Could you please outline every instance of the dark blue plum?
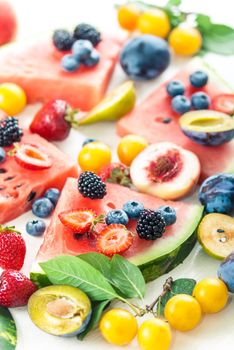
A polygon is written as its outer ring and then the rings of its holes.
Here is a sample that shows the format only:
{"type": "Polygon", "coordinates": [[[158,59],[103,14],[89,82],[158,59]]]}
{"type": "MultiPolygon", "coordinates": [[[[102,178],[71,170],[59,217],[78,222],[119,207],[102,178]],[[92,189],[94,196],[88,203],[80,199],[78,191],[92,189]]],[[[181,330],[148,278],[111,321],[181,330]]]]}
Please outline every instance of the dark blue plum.
{"type": "Polygon", "coordinates": [[[127,225],[128,221],[129,221],[128,216],[125,212],[125,211],[117,209],[115,209],[108,212],[105,220],[107,225],[114,224],[118,224],[127,225]]]}
{"type": "Polygon", "coordinates": [[[168,94],[172,97],[174,97],[178,95],[183,95],[185,91],[185,87],[184,86],[181,82],[177,80],[173,80],[168,83],[166,89],[168,94]]]}
{"type": "Polygon", "coordinates": [[[173,110],[179,114],[183,114],[187,112],[191,109],[191,103],[189,99],[185,96],[181,95],[178,95],[174,97],[171,102],[172,108],[173,110]]]}
{"type": "Polygon", "coordinates": [[[234,137],[234,129],[229,130],[221,132],[211,132],[197,131],[190,130],[185,127],[182,128],[183,133],[196,143],[206,146],[217,146],[231,141],[234,137]]]}
{"type": "Polygon", "coordinates": [[[189,78],[190,80],[191,85],[197,88],[199,88],[203,87],[207,84],[208,80],[208,76],[206,72],[202,71],[195,71],[195,72],[191,74],[189,78]]]}
{"type": "Polygon", "coordinates": [[[120,56],[120,63],[123,69],[128,76],[134,80],[148,80],[153,79],[160,75],[168,66],[170,62],[170,51],[168,45],[166,41],[160,38],[156,37],[152,35],[143,35],[136,37],[129,40],[122,50],[120,56]]]}
{"type": "Polygon", "coordinates": [[[234,252],[232,252],[220,265],[219,269],[218,270],[218,277],[223,280],[226,285],[227,285],[228,289],[231,293],[234,293],[234,252]]]}
{"type": "Polygon", "coordinates": [[[196,92],[198,93],[194,93],[191,98],[192,107],[197,110],[208,109],[210,105],[211,101],[209,96],[206,93],[202,92],[196,92]]]}
{"type": "Polygon", "coordinates": [[[212,176],[205,180],[201,186],[199,193],[199,199],[203,206],[204,205],[207,213],[211,213],[215,212],[229,214],[232,212],[234,205],[234,175],[230,174],[218,174],[212,176]]]}

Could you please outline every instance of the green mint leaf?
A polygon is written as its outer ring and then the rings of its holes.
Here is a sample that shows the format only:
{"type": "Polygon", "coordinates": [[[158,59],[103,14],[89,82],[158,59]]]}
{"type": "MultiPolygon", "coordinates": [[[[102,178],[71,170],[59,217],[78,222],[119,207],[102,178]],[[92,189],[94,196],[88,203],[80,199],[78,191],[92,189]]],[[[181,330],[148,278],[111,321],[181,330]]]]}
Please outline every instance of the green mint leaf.
{"type": "Polygon", "coordinates": [[[169,0],[166,5],[166,7],[171,7],[176,6],[176,7],[181,5],[182,1],[183,0],[169,0]]]}
{"type": "Polygon", "coordinates": [[[90,321],[88,325],[84,331],[77,336],[78,340],[83,340],[89,332],[97,327],[101,318],[103,312],[110,303],[110,301],[108,300],[104,300],[104,301],[93,303],[92,304],[92,316],[90,321]]]}
{"type": "Polygon", "coordinates": [[[114,287],[116,287],[124,297],[128,298],[139,297],[142,301],[144,296],[146,287],[144,278],[139,268],[125,259],[119,255],[114,255],[111,261],[111,279],[114,287]]]}
{"type": "Polygon", "coordinates": [[[17,338],[17,334],[15,322],[10,312],[7,308],[1,307],[0,308],[0,349],[5,350],[13,350],[16,348],[17,338]]]}
{"type": "Polygon", "coordinates": [[[197,14],[196,18],[197,26],[201,33],[209,31],[209,30],[212,25],[212,23],[210,17],[206,15],[202,14],[197,14]]]}
{"type": "Polygon", "coordinates": [[[57,257],[46,262],[40,263],[41,267],[47,275],[50,281],[54,284],[58,285],[63,284],[78,287],[86,293],[92,301],[111,300],[119,297],[116,292],[110,284],[102,274],[102,273],[83,260],[77,257],[64,255],[57,257]]]}
{"type": "Polygon", "coordinates": [[[172,286],[171,291],[166,292],[159,300],[158,304],[157,305],[157,312],[158,314],[163,316],[164,314],[164,309],[167,302],[170,299],[175,295],[180,294],[185,294],[192,295],[194,287],[195,287],[196,283],[197,282],[193,279],[185,278],[180,278],[182,279],[178,279],[172,282],[172,286]]]}
{"type": "Polygon", "coordinates": [[[234,55],[234,28],[225,25],[219,24],[214,24],[209,21],[205,16],[199,15],[197,18],[198,27],[200,31],[201,30],[203,38],[203,49],[219,54],[224,55],[234,55]]]}
{"type": "Polygon", "coordinates": [[[111,264],[110,259],[106,256],[102,254],[94,252],[90,252],[92,253],[80,254],[78,257],[84,261],[85,261],[102,273],[102,274],[106,279],[110,281],[111,271],[111,264]]]}

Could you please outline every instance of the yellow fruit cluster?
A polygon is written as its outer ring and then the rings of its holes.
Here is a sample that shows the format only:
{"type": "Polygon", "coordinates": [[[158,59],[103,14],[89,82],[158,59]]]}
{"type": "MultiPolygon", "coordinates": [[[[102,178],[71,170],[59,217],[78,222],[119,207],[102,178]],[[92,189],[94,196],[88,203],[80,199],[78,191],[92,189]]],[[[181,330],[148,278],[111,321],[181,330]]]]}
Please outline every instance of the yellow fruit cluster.
{"type": "Polygon", "coordinates": [[[141,33],[154,35],[168,40],[169,44],[175,53],[181,55],[193,55],[197,53],[201,48],[202,44],[202,37],[198,29],[194,27],[189,26],[184,23],[181,25],[171,30],[170,21],[167,14],[163,10],[155,8],[156,9],[150,9],[143,12],[134,4],[128,4],[122,6],[118,8],[118,21],[120,26],[124,29],[130,31],[139,30],[141,33]]]}
{"type": "Polygon", "coordinates": [[[172,337],[171,327],[179,331],[185,332],[191,330],[197,326],[200,322],[203,314],[216,313],[220,311],[226,306],[228,299],[228,290],[224,282],[217,278],[206,278],[197,283],[193,292],[193,296],[185,294],[179,294],[172,297],[166,304],[164,311],[165,320],[158,318],[154,318],[144,321],[138,329],[136,318],[128,311],[123,309],[113,309],[104,314],[100,323],[100,330],[103,336],[109,343],[117,345],[127,345],[137,336],[139,346],[141,350],[168,350],[170,346],[172,337]]]}

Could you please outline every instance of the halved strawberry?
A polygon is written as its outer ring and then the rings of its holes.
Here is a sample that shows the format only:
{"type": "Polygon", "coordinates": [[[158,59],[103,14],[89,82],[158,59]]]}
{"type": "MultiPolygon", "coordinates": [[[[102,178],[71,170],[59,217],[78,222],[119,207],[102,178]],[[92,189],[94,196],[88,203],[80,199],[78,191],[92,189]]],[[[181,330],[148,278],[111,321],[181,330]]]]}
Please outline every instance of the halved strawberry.
{"type": "Polygon", "coordinates": [[[74,233],[79,234],[83,234],[89,232],[90,229],[96,217],[96,215],[92,210],[84,209],[81,209],[77,210],[72,210],[63,212],[58,215],[61,222],[67,227],[71,229],[74,233]]]}
{"type": "Polygon", "coordinates": [[[214,98],[212,102],[213,106],[214,109],[220,112],[226,113],[232,115],[234,114],[234,94],[219,94],[214,98]]]}
{"type": "Polygon", "coordinates": [[[118,162],[114,162],[102,168],[99,174],[99,175],[104,183],[105,182],[115,183],[128,187],[132,186],[131,185],[131,181],[129,168],[123,164],[118,162]]]}
{"type": "Polygon", "coordinates": [[[23,144],[16,148],[14,156],[16,162],[21,166],[31,170],[41,170],[50,168],[52,166],[52,162],[48,155],[35,146],[28,144],[23,144]]]}
{"type": "Polygon", "coordinates": [[[133,243],[133,235],[124,225],[118,224],[111,224],[105,228],[98,234],[97,239],[97,247],[98,251],[106,255],[111,256],[115,254],[123,253],[124,252],[130,248],[133,243]]]}

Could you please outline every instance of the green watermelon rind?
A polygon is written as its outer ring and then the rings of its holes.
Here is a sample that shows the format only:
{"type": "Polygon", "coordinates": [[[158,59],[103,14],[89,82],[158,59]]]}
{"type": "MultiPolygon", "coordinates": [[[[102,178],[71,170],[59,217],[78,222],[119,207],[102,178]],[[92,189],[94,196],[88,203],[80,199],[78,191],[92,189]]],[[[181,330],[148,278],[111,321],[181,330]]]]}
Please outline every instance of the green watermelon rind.
{"type": "Polygon", "coordinates": [[[16,348],[17,340],[17,332],[15,322],[12,316],[12,315],[8,309],[3,307],[0,307],[0,349],[3,350],[13,350],[16,348]]]}
{"type": "MultiPolygon", "coordinates": [[[[151,281],[168,272],[184,261],[184,260],[189,254],[192,250],[196,242],[197,238],[196,229],[199,223],[202,218],[203,212],[203,207],[199,205],[194,205],[190,209],[188,217],[192,219],[192,214],[190,211],[193,211],[193,220],[188,220],[189,225],[185,226],[183,231],[180,236],[180,239],[176,240],[176,244],[173,243],[171,246],[163,247],[165,249],[161,249],[161,254],[158,249],[153,248],[148,251],[131,258],[129,260],[138,266],[141,270],[143,274],[146,281],[147,282],[151,281]]],[[[32,267],[30,275],[31,280],[36,284],[39,288],[47,286],[51,284],[47,277],[36,261],[32,267]]]]}

